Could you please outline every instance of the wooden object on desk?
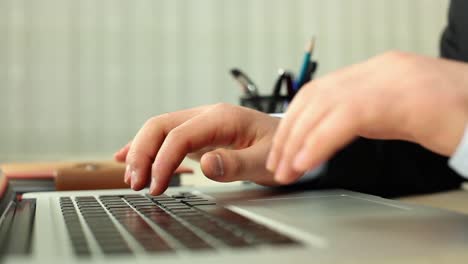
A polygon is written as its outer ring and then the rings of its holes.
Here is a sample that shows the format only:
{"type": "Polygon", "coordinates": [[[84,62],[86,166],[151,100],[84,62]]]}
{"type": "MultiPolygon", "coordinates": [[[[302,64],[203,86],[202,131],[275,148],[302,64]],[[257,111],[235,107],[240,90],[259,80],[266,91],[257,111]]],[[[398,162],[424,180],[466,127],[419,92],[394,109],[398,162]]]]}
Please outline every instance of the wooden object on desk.
{"type": "MultiPolygon", "coordinates": [[[[129,186],[124,183],[123,179],[125,171],[125,164],[119,163],[112,161],[91,161],[87,162],[46,162],[24,163],[15,163],[1,164],[0,167],[4,173],[9,179],[22,180],[50,180],[55,182],[56,190],[84,190],[109,189],[128,188],[129,186]]],[[[182,166],[176,170],[175,175],[178,176],[182,173],[192,173],[192,169],[182,166]]]]}
{"type": "Polygon", "coordinates": [[[409,203],[421,205],[429,206],[437,208],[444,209],[464,214],[468,214],[468,191],[460,189],[460,190],[449,191],[445,192],[423,195],[415,196],[411,196],[398,199],[398,200],[409,203]]]}
{"type": "Polygon", "coordinates": [[[59,169],[73,166],[77,164],[77,162],[15,162],[9,163],[0,164],[0,169],[10,178],[20,179],[21,178],[33,179],[31,178],[37,179],[41,178],[43,179],[54,178],[57,170],[59,169]]]}
{"type": "Polygon", "coordinates": [[[110,162],[101,163],[97,162],[86,162],[60,168],[56,170],[55,181],[56,190],[64,191],[71,190],[86,190],[111,189],[130,188],[124,182],[125,164],[110,162]]]}

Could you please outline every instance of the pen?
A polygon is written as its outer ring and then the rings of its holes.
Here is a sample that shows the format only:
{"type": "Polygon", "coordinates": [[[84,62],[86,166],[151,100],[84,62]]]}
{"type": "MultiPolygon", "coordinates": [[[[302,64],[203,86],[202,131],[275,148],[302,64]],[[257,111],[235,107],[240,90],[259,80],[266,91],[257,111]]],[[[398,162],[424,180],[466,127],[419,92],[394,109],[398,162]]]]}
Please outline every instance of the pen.
{"type": "Polygon", "coordinates": [[[281,89],[286,72],[282,69],[279,69],[278,72],[278,77],[276,82],[273,88],[272,98],[270,102],[269,103],[268,109],[268,113],[273,113],[275,112],[276,104],[278,103],[281,91],[281,89]]]}
{"type": "Polygon", "coordinates": [[[290,72],[286,72],[284,78],[286,83],[288,99],[289,101],[293,98],[295,94],[293,80],[293,74],[290,72]]]}
{"type": "Polygon", "coordinates": [[[304,84],[308,82],[313,79],[314,74],[316,71],[318,65],[316,61],[310,61],[308,65],[306,73],[306,77],[304,81],[304,84]]]}
{"type": "Polygon", "coordinates": [[[272,95],[276,97],[278,97],[280,94],[283,80],[286,73],[283,69],[279,69],[278,72],[278,78],[274,86],[273,93],[272,95]]]}
{"type": "Polygon", "coordinates": [[[302,65],[297,79],[294,84],[294,88],[297,92],[301,87],[306,81],[307,68],[310,62],[311,57],[314,49],[315,43],[315,37],[313,37],[308,43],[306,47],[302,65]]]}
{"type": "Polygon", "coordinates": [[[243,89],[244,93],[249,96],[253,97],[258,96],[258,89],[256,85],[252,82],[250,78],[239,69],[236,68],[232,68],[230,72],[236,81],[237,80],[243,89]]]}

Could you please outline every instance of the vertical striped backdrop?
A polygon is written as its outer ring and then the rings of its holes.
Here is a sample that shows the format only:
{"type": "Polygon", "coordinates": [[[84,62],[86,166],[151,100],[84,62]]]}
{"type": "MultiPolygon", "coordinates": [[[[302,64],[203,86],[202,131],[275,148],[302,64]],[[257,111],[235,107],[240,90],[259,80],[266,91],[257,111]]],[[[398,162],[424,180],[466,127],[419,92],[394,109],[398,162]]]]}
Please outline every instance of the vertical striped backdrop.
{"type": "Polygon", "coordinates": [[[357,62],[389,49],[397,49],[437,56],[438,40],[446,19],[448,0],[18,0],[0,0],[0,161],[86,157],[106,157],[131,138],[146,119],[157,114],[194,106],[222,101],[236,103],[240,90],[227,73],[230,67],[237,66],[249,73],[259,85],[264,93],[270,92],[278,67],[298,70],[305,43],[312,34],[318,38],[316,55],[320,62],[320,75],[346,65],[357,62]]]}

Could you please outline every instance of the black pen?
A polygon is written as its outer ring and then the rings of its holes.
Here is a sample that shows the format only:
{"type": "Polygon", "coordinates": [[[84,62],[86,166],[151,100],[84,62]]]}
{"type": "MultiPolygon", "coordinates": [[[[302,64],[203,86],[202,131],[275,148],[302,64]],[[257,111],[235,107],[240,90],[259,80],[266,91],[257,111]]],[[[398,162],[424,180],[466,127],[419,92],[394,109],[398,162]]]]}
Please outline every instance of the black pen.
{"type": "Polygon", "coordinates": [[[273,87],[273,92],[270,101],[268,105],[268,113],[274,113],[275,111],[276,106],[279,100],[281,89],[284,77],[285,72],[283,69],[279,69],[278,72],[278,76],[276,81],[273,87]]]}
{"type": "Polygon", "coordinates": [[[273,93],[271,94],[275,97],[278,97],[280,95],[281,91],[281,89],[284,77],[286,73],[283,69],[279,69],[278,72],[278,78],[274,86],[273,93]]]}
{"type": "Polygon", "coordinates": [[[292,73],[290,72],[286,72],[284,77],[286,84],[288,99],[290,101],[291,101],[295,94],[294,85],[294,77],[292,73]]]}
{"type": "Polygon", "coordinates": [[[233,77],[237,80],[243,89],[244,93],[249,96],[251,97],[255,97],[259,95],[258,93],[258,89],[257,87],[250,78],[239,69],[235,68],[232,68],[230,72],[233,77]]]}
{"type": "Polygon", "coordinates": [[[315,73],[318,65],[316,61],[310,61],[308,66],[307,67],[306,76],[304,82],[304,84],[312,80],[315,73]]]}

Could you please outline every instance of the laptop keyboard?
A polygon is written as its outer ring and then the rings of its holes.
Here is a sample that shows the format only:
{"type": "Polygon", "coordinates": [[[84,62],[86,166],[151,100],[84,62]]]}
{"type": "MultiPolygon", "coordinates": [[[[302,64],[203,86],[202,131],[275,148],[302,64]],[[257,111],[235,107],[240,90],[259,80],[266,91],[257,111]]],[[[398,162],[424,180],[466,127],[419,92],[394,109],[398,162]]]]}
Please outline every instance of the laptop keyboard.
{"type": "Polygon", "coordinates": [[[116,195],[65,197],[60,197],[60,206],[68,232],[74,252],[79,256],[90,256],[92,252],[84,230],[88,228],[103,254],[135,254],[135,245],[130,246],[128,235],[138,244],[139,249],[151,254],[166,253],[174,253],[180,250],[196,251],[207,250],[214,250],[222,248],[245,248],[263,245],[298,245],[298,242],[263,225],[253,221],[235,212],[218,205],[212,200],[189,193],[182,193],[173,196],[116,195]],[[129,234],[125,237],[123,233],[129,234]]]}

